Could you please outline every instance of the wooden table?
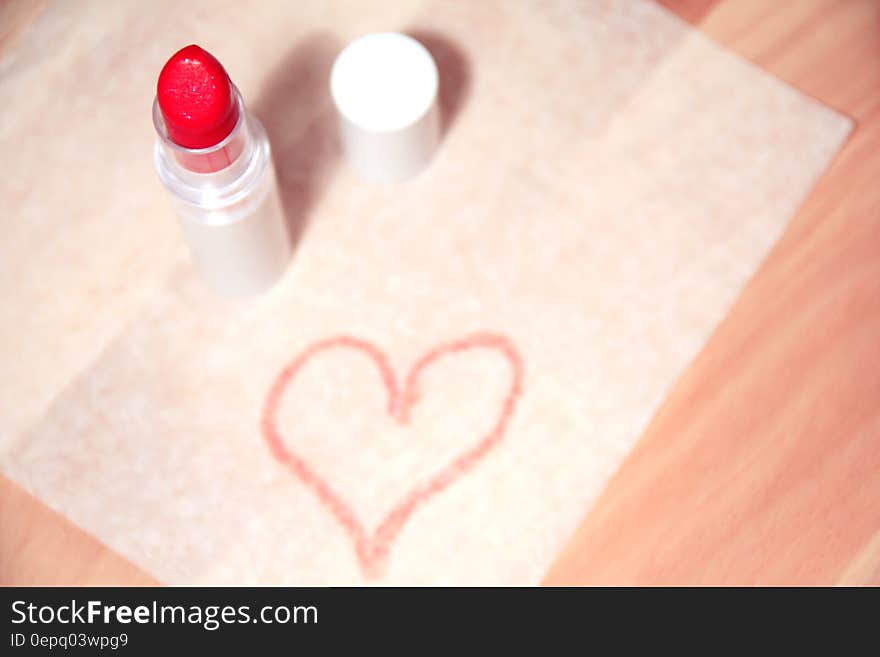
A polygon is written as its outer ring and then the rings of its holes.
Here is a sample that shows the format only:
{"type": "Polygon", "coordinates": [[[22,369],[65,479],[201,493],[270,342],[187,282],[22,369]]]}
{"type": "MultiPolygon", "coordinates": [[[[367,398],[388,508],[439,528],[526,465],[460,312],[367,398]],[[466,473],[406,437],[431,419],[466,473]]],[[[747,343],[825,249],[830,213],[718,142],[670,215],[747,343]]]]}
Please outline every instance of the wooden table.
{"type": "MultiPolygon", "coordinates": [[[[852,138],[791,223],[788,230],[696,360],[688,368],[634,450],[548,575],[549,584],[816,584],[880,582],[880,181],[880,1],[866,0],[662,0],[665,5],[715,39],[785,81],[857,120],[858,126],[852,138]]],[[[152,579],[6,480],[0,479],[0,584],[150,584],[152,579]]],[[[0,49],[15,36],[8,26],[0,31],[0,49]]]]}

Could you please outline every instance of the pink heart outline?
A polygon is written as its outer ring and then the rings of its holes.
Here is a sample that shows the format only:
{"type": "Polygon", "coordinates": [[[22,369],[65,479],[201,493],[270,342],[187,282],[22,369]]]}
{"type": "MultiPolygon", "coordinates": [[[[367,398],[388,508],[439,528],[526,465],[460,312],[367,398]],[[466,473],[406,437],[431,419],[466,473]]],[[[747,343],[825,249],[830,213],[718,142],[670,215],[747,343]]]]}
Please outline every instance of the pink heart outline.
{"type": "Polygon", "coordinates": [[[410,369],[401,388],[384,352],[367,341],[344,335],[321,340],[308,347],[288,363],[278,374],[267,395],[261,418],[262,433],[274,457],[311,490],[349,534],[364,576],[371,579],[381,576],[385,569],[392,545],[404,525],[417,507],[452,484],[467,472],[503,439],[522,390],[523,362],[512,342],[501,334],[477,333],[464,338],[440,345],[422,355],[410,369]],[[388,395],[387,413],[402,425],[408,423],[410,411],[417,401],[416,388],[419,377],[424,370],[444,356],[476,349],[496,350],[504,356],[511,368],[511,383],[494,426],[486,435],[439,470],[425,482],[416,485],[392,507],[372,534],[368,532],[347,502],[293,450],[288,448],[277,428],[276,415],[284,391],[308,361],[322,352],[339,348],[353,349],[365,353],[377,368],[388,395]]]}

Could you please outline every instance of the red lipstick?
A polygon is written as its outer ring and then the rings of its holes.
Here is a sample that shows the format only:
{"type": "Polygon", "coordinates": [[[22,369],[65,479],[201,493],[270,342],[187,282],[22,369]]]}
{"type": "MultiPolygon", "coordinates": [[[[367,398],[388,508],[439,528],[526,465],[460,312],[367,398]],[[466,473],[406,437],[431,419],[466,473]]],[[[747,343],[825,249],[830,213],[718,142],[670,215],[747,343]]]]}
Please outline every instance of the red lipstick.
{"type": "Polygon", "coordinates": [[[157,137],[154,149],[154,163],[160,179],[170,195],[196,266],[208,284],[221,294],[236,296],[252,295],[270,287],[284,271],[291,252],[291,247],[279,199],[268,138],[259,121],[246,110],[241,95],[218,60],[198,45],[190,45],[173,54],[159,73],[153,116],[157,137]]]}
{"type": "Polygon", "coordinates": [[[234,98],[233,85],[226,71],[217,59],[197,45],[189,45],[173,55],[160,72],[157,85],[157,97],[169,138],[180,146],[193,149],[207,148],[216,145],[231,133],[240,116],[234,98]]]}

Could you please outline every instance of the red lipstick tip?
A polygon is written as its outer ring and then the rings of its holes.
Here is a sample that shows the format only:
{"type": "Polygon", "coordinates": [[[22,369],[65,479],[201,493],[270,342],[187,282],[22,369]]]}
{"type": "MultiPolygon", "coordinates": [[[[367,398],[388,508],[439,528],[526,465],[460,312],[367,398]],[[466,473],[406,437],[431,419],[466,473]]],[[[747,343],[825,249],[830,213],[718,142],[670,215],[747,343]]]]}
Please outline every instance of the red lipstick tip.
{"type": "Polygon", "coordinates": [[[228,136],[238,121],[238,108],[229,76],[218,60],[205,50],[196,45],[190,45],[173,54],[159,74],[157,89],[158,102],[169,138],[179,146],[195,149],[206,148],[216,145],[228,136]]]}

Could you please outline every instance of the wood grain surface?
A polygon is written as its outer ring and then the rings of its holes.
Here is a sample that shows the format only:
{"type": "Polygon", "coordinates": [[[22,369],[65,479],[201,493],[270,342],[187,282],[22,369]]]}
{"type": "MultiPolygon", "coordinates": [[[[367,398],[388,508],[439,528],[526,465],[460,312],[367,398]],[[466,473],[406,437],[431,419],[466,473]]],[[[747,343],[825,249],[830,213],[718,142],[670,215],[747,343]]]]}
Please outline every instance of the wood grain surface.
{"type": "Polygon", "coordinates": [[[129,563],[14,484],[4,478],[0,479],[0,585],[49,585],[56,586],[151,585],[157,582],[129,563]]]}
{"type": "MultiPolygon", "coordinates": [[[[785,584],[880,583],[880,285],[880,28],[880,4],[874,0],[667,0],[662,3],[711,36],[787,82],[859,121],[853,137],[791,224],[788,231],[695,362],[688,368],[636,449],[606,490],[546,579],[549,584],[620,583],[657,584],[785,584]]],[[[0,584],[148,584],[153,580],[12,484],[0,480],[0,584]]]]}
{"type": "Polygon", "coordinates": [[[793,0],[771,4],[757,0],[735,0],[724,2],[666,2],[698,20],[702,30],[782,79],[858,120],[853,137],[790,225],[789,229],[699,356],[678,383],[639,444],[607,488],[545,580],[549,584],[880,584],[880,329],[880,56],[880,3],[872,1],[793,0]]]}

